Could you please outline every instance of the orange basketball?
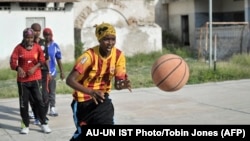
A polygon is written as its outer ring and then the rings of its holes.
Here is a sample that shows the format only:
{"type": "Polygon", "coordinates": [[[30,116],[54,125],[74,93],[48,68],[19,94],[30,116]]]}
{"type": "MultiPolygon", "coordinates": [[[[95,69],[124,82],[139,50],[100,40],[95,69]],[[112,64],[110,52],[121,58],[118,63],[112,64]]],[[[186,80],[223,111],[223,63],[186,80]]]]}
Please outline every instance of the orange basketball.
{"type": "Polygon", "coordinates": [[[176,91],[182,88],[187,82],[189,78],[189,68],[187,64],[184,59],[177,55],[173,54],[165,54],[156,60],[152,66],[151,73],[152,79],[155,85],[162,90],[165,91],[171,92],[176,91]]]}

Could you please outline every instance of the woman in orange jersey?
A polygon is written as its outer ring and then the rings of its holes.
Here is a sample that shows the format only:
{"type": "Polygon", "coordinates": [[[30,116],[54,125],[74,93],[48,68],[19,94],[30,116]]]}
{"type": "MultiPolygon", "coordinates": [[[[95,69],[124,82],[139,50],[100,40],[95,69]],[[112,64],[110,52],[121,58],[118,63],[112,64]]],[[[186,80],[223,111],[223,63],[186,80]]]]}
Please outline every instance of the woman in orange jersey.
{"type": "Polygon", "coordinates": [[[77,129],[74,135],[70,140],[80,140],[81,128],[82,125],[99,124],[107,124],[111,125],[114,124],[114,110],[112,102],[109,96],[111,90],[113,77],[114,79],[114,85],[117,90],[125,89],[129,89],[131,92],[131,86],[126,71],[126,61],[124,53],[118,49],[114,46],[116,42],[116,32],[114,27],[108,23],[104,23],[95,26],[96,28],[95,34],[100,44],[96,46],[87,50],[77,59],[73,68],[66,80],[67,85],[74,89],[73,98],[71,105],[72,108],[74,121],[76,125],[77,129]]]}

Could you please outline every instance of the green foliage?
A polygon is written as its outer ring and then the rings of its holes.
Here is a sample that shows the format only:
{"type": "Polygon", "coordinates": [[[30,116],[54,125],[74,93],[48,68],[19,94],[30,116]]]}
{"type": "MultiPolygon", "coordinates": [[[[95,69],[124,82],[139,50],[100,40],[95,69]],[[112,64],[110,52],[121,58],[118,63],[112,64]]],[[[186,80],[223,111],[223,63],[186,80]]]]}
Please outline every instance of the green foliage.
{"type": "Polygon", "coordinates": [[[189,64],[190,70],[190,78],[188,82],[188,84],[195,84],[209,82],[216,82],[221,81],[232,80],[245,79],[250,78],[250,68],[249,63],[250,59],[249,55],[247,58],[245,55],[236,55],[238,56],[234,56],[227,62],[218,62],[211,68],[209,68],[209,66],[207,63],[201,62],[192,63],[188,61],[187,63],[189,64]]]}
{"type": "Polygon", "coordinates": [[[84,44],[81,42],[76,42],[75,45],[75,49],[74,56],[76,60],[83,52],[84,47],[83,49],[84,44]]]}
{"type": "Polygon", "coordinates": [[[3,80],[1,81],[6,80],[17,78],[16,77],[16,73],[18,73],[14,70],[10,70],[10,68],[3,68],[5,69],[0,69],[0,80],[3,80]]]}
{"type": "MultiPolygon", "coordinates": [[[[63,69],[66,76],[70,71],[71,71],[74,64],[74,62],[69,62],[71,63],[67,62],[69,63],[63,63],[63,69]]],[[[59,68],[56,69],[59,70],[59,68]]],[[[58,66],[57,65],[57,67],[58,67],[58,66]]],[[[59,80],[59,77],[58,78],[59,80]]]]}
{"type": "Polygon", "coordinates": [[[56,93],[65,94],[71,94],[73,91],[74,90],[70,88],[70,87],[66,85],[65,80],[63,81],[59,79],[59,78],[58,76],[57,84],[56,93]]]}
{"type": "Polygon", "coordinates": [[[170,52],[177,55],[181,56],[183,58],[190,58],[191,56],[191,59],[193,55],[194,56],[192,52],[190,50],[188,46],[174,46],[171,45],[163,47],[170,52]]]}
{"type": "Polygon", "coordinates": [[[250,55],[246,53],[242,53],[244,54],[237,54],[233,55],[231,59],[230,58],[230,62],[235,63],[233,64],[238,64],[244,66],[250,66],[250,55]]]}
{"type": "MultiPolygon", "coordinates": [[[[217,62],[214,66],[210,68],[208,63],[198,60],[193,58],[191,53],[189,52],[187,47],[182,47],[176,46],[170,45],[172,46],[165,46],[161,52],[154,52],[147,54],[142,54],[144,53],[137,54],[132,57],[127,57],[127,71],[132,84],[132,88],[152,87],[156,86],[153,83],[151,76],[151,68],[155,60],[162,56],[162,55],[171,53],[176,54],[182,57],[187,63],[189,67],[190,72],[190,76],[187,84],[191,85],[192,84],[196,84],[210,82],[216,82],[229,80],[248,79],[250,78],[250,58],[249,54],[238,54],[233,56],[226,62],[217,62]]],[[[16,71],[10,71],[10,69],[0,69],[0,81],[1,79],[0,88],[0,98],[18,97],[16,79],[16,71]]],[[[70,94],[74,91],[70,87],[66,85],[65,81],[61,81],[58,74],[57,82],[57,86],[56,93],[61,94],[70,94]]],[[[73,62],[71,63],[67,63],[63,64],[65,76],[67,77],[68,74],[71,70],[74,64],[73,62]]]]}
{"type": "Polygon", "coordinates": [[[172,32],[166,31],[162,31],[162,41],[163,45],[170,45],[168,44],[176,45],[180,45],[180,41],[179,41],[178,37],[175,36],[172,32]]]}
{"type": "Polygon", "coordinates": [[[14,97],[18,97],[18,91],[17,86],[16,79],[12,79],[8,80],[1,80],[0,83],[0,98],[7,98],[14,97]]]}

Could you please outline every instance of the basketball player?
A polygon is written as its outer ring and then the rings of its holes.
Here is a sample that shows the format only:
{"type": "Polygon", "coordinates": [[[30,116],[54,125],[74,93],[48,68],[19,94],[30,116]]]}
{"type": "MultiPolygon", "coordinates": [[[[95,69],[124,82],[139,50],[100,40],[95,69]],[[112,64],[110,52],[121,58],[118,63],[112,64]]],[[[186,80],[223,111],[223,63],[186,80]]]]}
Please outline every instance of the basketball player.
{"type": "Polygon", "coordinates": [[[117,90],[128,89],[131,91],[131,86],[126,71],[126,61],[125,56],[122,51],[115,47],[116,39],[116,32],[114,27],[108,23],[104,23],[95,26],[96,28],[95,34],[100,44],[94,47],[87,50],[78,58],[72,70],[68,76],[65,83],[75,90],[73,94],[73,100],[71,104],[74,119],[77,129],[74,135],[70,141],[81,140],[81,135],[82,131],[81,126],[95,124],[107,124],[111,125],[114,124],[113,118],[114,114],[114,110],[112,102],[109,96],[111,90],[112,82],[113,77],[116,80],[114,85],[117,90]]]}

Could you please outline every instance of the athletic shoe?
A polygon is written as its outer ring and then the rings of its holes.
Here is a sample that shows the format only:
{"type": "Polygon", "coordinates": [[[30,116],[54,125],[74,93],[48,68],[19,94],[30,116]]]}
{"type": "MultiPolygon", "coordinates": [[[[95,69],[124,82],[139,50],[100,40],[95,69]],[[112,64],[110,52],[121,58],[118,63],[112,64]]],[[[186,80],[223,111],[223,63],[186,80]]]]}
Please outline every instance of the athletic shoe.
{"type": "Polygon", "coordinates": [[[55,110],[55,107],[51,107],[49,115],[54,117],[58,116],[58,114],[55,110]]]}
{"type": "Polygon", "coordinates": [[[23,134],[28,134],[29,132],[29,128],[27,127],[23,128],[22,127],[20,133],[23,134]]]}
{"type": "Polygon", "coordinates": [[[40,121],[38,119],[34,119],[36,120],[32,123],[35,125],[41,125],[40,121]]]}
{"type": "Polygon", "coordinates": [[[42,126],[41,124],[41,129],[42,129],[44,133],[50,133],[51,131],[51,130],[47,124],[43,124],[42,126]]]}
{"type": "Polygon", "coordinates": [[[22,120],[21,122],[21,128],[20,133],[23,134],[28,134],[29,132],[29,127],[26,127],[23,122],[22,120]]]}

